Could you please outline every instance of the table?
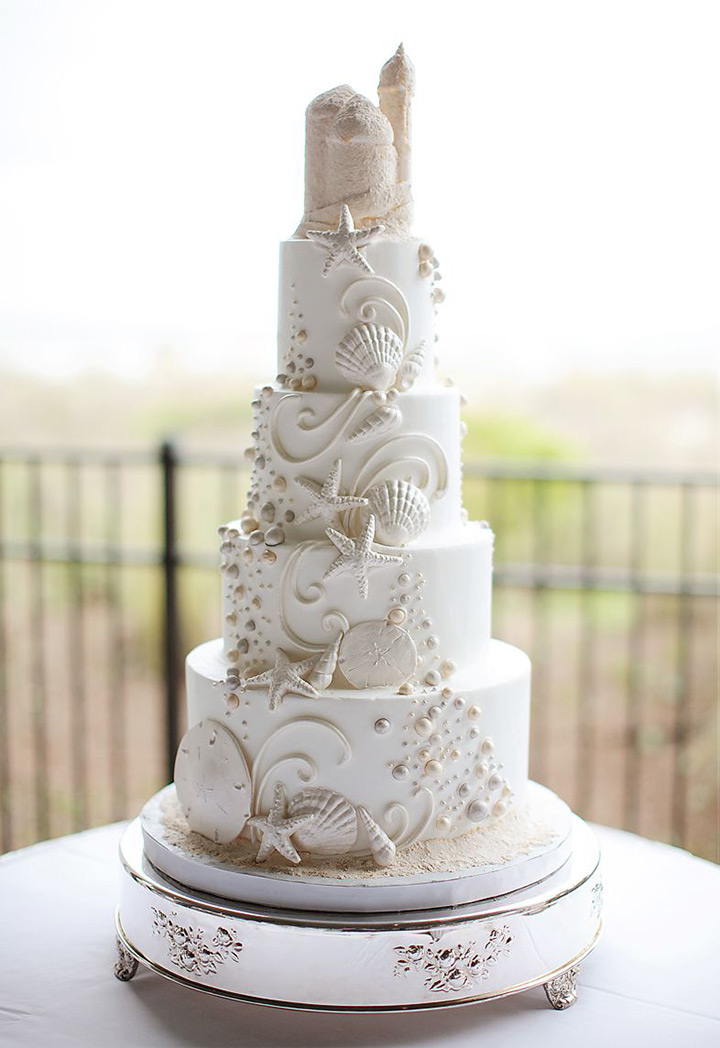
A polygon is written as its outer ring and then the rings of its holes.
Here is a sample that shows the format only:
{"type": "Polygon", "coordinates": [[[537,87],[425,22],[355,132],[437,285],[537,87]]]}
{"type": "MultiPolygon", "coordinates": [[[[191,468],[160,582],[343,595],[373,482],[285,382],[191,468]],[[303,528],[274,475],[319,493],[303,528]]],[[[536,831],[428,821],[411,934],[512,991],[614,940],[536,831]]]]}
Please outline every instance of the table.
{"type": "Polygon", "coordinates": [[[122,984],[112,974],[115,952],[113,920],[118,881],[117,847],[123,826],[113,825],[30,847],[0,858],[0,1046],[65,1046],[141,1048],[145,1046],[255,1046],[338,1048],[414,1046],[461,1048],[493,1043],[504,1048],[576,1045],[618,1048],[633,1044],[697,1048],[720,1045],[720,869],[685,852],[619,831],[596,826],[603,853],[606,929],[602,942],[581,968],[578,1004],[563,1013],[549,1009],[541,988],[507,999],[474,1006],[417,1013],[362,1015],[300,1013],[230,1002],[183,988],[141,968],[132,983],[122,984]]]}

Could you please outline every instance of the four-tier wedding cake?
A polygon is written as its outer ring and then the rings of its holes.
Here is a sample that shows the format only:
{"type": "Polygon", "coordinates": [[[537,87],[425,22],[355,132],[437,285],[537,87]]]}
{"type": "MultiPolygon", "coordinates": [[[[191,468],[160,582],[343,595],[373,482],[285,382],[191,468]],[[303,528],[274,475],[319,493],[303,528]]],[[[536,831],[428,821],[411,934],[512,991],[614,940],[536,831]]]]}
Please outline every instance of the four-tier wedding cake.
{"type": "MultiPolygon", "coordinates": [[[[151,860],[179,880],[242,899],[261,874],[277,883],[301,879],[320,887],[408,883],[452,883],[457,870],[503,870],[522,857],[552,854],[557,869],[568,834],[568,810],[552,794],[527,782],[531,663],[524,652],[491,638],[492,531],[487,524],[469,521],[462,505],[460,393],[435,377],[435,313],[444,297],[436,253],[411,232],[410,127],[414,72],[401,46],[381,70],[378,107],[346,85],[316,97],[307,110],[305,212],[295,235],[280,245],[277,378],[255,392],[252,443],[245,455],[253,470],[246,506],[239,518],[220,528],[223,637],[197,647],[187,658],[188,731],[178,750],[174,787],[143,816],[151,860]]],[[[467,901],[447,889],[441,901],[467,901]]]]}

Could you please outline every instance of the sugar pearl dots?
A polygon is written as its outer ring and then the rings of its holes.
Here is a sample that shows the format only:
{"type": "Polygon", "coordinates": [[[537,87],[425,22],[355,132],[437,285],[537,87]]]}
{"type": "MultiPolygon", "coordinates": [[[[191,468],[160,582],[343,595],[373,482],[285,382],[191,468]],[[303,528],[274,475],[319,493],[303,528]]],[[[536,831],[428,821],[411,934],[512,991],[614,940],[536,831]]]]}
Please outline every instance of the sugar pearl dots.
{"type": "Polygon", "coordinates": [[[390,721],[386,718],[380,718],[374,722],[374,729],[376,733],[381,734],[385,734],[389,731],[391,726],[390,721]]]}
{"type": "Polygon", "coordinates": [[[437,830],[441,832],[448,832],[451,828],[452,824],[450,818],[444,815],[437,818],[435,824],[437,830]]]}
{"type": "Polygon", "coordinates": [[[428,717],[422,716],[415,721],[415,732],[422,737],[426,737],[432,732],[433,728],[432,722],[428,717]]]}
{"type": "Polygon", "coordinates": [[[425,683],[432,687],[437,687],[441,680],[439,672],[436,670],[430,670],[425,676],[425,683]]]}
{"type": "Polygon", "coordinates": [[[402,608],[396,607],[391,610],[388,615],[388,620],[395,625],[402,625],[405,621],[407,617],[406,611],[402,608]]]}
{"type": "Polygon", "coordinates": [[[483,755],[488,756],[493,753],[494,749],[494,744],[492,738],[487,738],[483,740],[480,748],[483,755]]]}
{"type": "Polygon", "coordinates": [[[408,766],[404,764],[398,764],[392,768],[392,775],[394,779],[399,780],[405,779],[410,775],[410,770],[408,766]]]}
{"type": "Polygon", "coordinates": [[[485,819],[488,813],[488,808],[487,804],[479,800],[474,800],[467,806],[467,816],[472,821],[478,823],[485,819]]]}
{"type": "Polygon", "coordinates": [[[425,773],[429,775],[440,775],[443,771],[443,766],[441,762],[435,759],[429,759],[425,765],[425,773]]]}
{"type": "Polygon", "coordinates": [[[467,715],[469,719],[474,720],[478,719],[481,715],[481,710],[479,706],[474,705],[469,707],[467,711],[467,715]]]}

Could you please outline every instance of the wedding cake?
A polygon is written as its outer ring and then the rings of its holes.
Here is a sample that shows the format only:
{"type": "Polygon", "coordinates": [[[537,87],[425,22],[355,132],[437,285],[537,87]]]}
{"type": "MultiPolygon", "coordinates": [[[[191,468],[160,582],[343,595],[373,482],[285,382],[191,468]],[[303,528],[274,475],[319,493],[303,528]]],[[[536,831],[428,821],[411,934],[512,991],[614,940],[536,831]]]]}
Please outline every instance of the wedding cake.
{"type": "Polygon", "coordinates": [[[295,235],[280,245],[277,377],[254,392],[252,444],[244,454],[253,471],[246,505],[238,519],[220,527],[223,637],[197,647],[187,658],[188,731],[178,748],[174,792],[144,817],[152,861],[183,881],[244,899],[253,871],[346,882],[379,883],[377,877],[450,876],[459,869],[496,869],[523,854],[550,853],[559,865],[570,813],[547,791],[528,792],[530,661],[523,651],[491,638],[492,532],[488,524],[469,521],[462,505],[460,393],[435,375],[435,315],[444,295],[435,251],[411,232],[410,133],[414,69],[401,46],[380,72],[378,107],[346,85],[317,96],[306,112],[305,212],[295,235]],[[192,871],[214,867],[223,879],[209,882],[192,871]],[[168,855],[190,860],[179,868],[168,855]]]}
{"type": "Polygon", "coordinates": [[[576,999],[578,966],[600,935],[602,896],[598,848],[591,831],[552,792],[528,780],[530,661],[521,650],[491,638],[492,531],[486,523],[470,522],[462,507],[460,394],[435,376],[435,313],[444,296],[436,255],[411,229],[410,128],[413,70],[401,46],[380,72],[379,107],[344,85],[320,95],[307,108],[305,210],[295,234],[280,246],[277,377],[255,390],[249,489],[240,517],[220,527],[223,635],[192,650],[187,660],[187,730],[176,755],[175,782],[150,799],[122,838],[115,975],[128,981],[141,964],[175,981],[234,999],[288,1007],[359,1011],[433,1007],[501,997],[543,984],[552,1008],[565,1009],[576,999]]]}

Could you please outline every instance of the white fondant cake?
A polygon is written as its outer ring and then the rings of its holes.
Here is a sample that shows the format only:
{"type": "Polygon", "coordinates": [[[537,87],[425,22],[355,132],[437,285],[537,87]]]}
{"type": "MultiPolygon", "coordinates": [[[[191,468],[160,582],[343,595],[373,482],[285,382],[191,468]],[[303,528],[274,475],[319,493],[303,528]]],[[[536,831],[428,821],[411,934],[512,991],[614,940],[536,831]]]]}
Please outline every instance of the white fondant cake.
{"type": "Polygon", "coordinates": [[[189,829],[217,844],[240,838],[260,863],[298,865],[334,855],[361,871],[369,859],[390,870],[404,851],[427,841],[457,840],[483,827],[473,846],[493,852],[493,830],[525,803],[528,771],[530,664],[525,653],[491,639],[492,531],[466,519],[461,503],[460,396],[434,376],[434,314],[443,297],[437,260],[430,246],[410,235],[409,112],[413,72],[401,48],[382,71],[379,109],[347,87],[336,88],[312,102],[307,115],[305,214],[295,237],[281,244],[277,378],[255,391],[252,445],[245,454],[252,467],[251,486],[242,516],[221,528],[223,638],[197,647],[187,659],[188,733],[179,749],[176,778],[177,796],[189,829]]]}

